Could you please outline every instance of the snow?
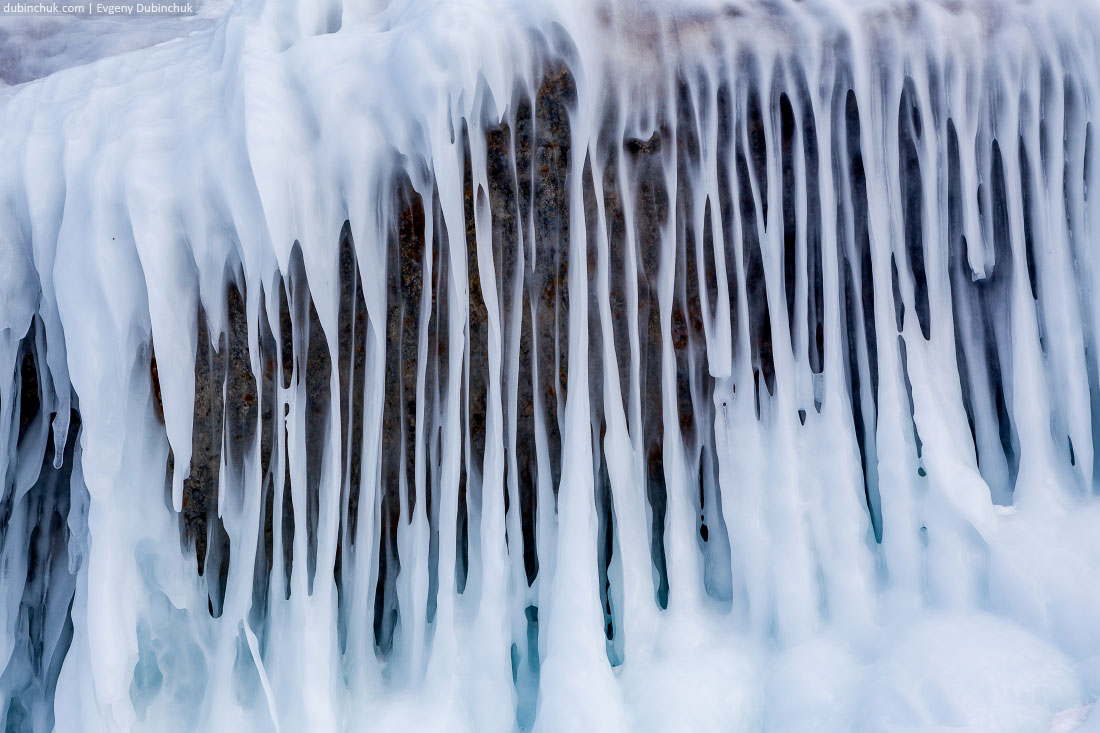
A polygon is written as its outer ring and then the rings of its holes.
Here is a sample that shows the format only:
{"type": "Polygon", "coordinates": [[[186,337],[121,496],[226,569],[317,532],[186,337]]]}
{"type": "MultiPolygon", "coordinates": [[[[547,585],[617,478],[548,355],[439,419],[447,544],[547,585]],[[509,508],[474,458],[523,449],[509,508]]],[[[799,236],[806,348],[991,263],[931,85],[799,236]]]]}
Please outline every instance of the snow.
{"type": "Polygon", "coordinates": [[[1099,350],[1098,157],[1091,108],[1100,93],[1100,12],[1091,2],[824,0],[753,2],[255,0],[175,19],[65,21],[2,17],[0,128],[0,363],[11,378],[0,383],[0,722],[12,730],[369,730],[510,731],[1090,730],[1100,686],[1099,350]],[[194,512],[199,480],[211,491],[202,576],[179,513],[194,512]],[[540,86],[556,68],[568,68],[576,96],[557,120],[540,86]],[[196,359],[214,374],[213,391],[196,378],[196,359]],[[42,408],[23,421],[20,407],[34,396],[42,408]],[[247,372],[247,402],[231,380],[247,372]]]}

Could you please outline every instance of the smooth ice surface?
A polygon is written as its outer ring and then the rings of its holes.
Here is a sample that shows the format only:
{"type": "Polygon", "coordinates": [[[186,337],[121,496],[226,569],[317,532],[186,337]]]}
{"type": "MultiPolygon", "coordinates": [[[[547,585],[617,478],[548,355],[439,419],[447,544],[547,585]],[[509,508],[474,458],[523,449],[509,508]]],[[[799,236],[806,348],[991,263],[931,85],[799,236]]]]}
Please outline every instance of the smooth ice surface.
{"type": "MultiPolygon", "coordinates": [[[[108,14],[104,9],[95,14],[57,14],[3,12],[0,16],[0,88],[43,77],[62,69],[89,63],[105,57],[144,48],[211,27],[224,15],[231,3],[227,0],[191,0],[192,12],[181,15],[108,14]]],[[[91,7],[121,7],[136,8],[137,3],[111,3],[92,0],[91,7]]],[[[52,4],[17,0],[0,6],[27,6],[52,4]]],[[[153,6],[152,2],[144,2],[142,6],[153,6]]]]}
{"type": "Polygon", "coordinates": [[[740,0],[736,2],[253,0],[113,38],[81,25],[61,52],[30,33],[1,53],[0,150],[0,386],[0,720],[5,730],[754,731],[857,730],[1090,731],[1100,724],[1100,360],[1099,157],[1091,107],[1100,100],[1100,9],[1093,0],[740,0]]]}

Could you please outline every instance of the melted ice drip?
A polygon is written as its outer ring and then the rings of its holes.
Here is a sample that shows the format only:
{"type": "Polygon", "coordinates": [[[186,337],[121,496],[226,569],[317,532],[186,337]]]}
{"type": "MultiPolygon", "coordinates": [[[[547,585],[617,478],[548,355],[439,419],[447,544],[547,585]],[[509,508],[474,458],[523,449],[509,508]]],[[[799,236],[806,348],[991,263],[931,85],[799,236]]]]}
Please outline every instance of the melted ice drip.
{"type": "Polygon", "coordinates": [[[0,91],[0,369],[10,376],[0,386],[0,714],[7,730],[353,730],[560,731],[890,729],[938,725],[1029,731],[1084,722],[1100,688],[1100,463],[1100,297],[1091,287],[1100,265],[1092,107],[1100,94],[1099,18],[1088,2],[747,2],[691,5],[362,2],[244,4],[209,31],[0,91]]]}

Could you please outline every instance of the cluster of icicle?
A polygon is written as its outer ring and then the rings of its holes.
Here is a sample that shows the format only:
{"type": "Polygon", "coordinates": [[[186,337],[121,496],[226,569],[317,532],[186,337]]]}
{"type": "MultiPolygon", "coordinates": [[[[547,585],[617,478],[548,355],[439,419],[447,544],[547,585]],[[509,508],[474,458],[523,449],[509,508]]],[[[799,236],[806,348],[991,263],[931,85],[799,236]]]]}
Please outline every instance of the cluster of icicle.
{"type": "Polygon", "coordinates": [[[390,1],[268,2],[235,6],[216,29],[0,91],[0,707],[4,730],[415,731],[880,730],[937,725],[1029,731],[1084,721],[1100,687],[1100,291],[1099,158],[1092,107],[1100,103],[1100,17],[1090,2],[758,0],[691,4],[390,1]]]}

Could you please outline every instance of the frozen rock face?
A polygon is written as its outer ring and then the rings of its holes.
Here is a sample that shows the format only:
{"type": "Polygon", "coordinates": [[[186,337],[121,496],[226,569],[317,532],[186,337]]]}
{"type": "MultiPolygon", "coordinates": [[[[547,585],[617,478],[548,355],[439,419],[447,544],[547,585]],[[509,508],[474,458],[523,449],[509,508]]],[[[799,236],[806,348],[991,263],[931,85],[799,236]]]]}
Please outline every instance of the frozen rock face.
{"type": "Polygon", "coordinates": [[[244,3],[209,30],[14,87],[0,99],[0,472],[0,714],[5,730],[554,731],[1087,730],[1100,688],[1100,385],[1097,202],[1100,168],[1091,109],[1100,94],[1100,15],[1091,3],[940,2],[542,3],[496,0],[467,4],[397,0],[391,3],[244,3]]]}

